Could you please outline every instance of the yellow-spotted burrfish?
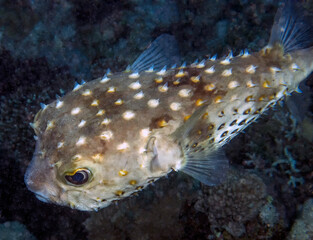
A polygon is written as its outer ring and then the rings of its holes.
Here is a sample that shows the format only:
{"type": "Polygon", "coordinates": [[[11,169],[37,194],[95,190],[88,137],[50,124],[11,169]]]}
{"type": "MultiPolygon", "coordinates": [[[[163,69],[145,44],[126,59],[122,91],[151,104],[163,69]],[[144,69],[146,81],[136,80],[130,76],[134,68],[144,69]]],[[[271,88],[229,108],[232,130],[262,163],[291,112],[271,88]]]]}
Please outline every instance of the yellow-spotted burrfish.
{"type": "Polygon", "coordinates": [[[38,138],[34,155],[25,175],[25,184],[40,200],[86,211],[96,210],[107,206],[113,201],[124,198],[144,188],[150,183],[174,170],[183,172],[208,185],[216,185],[226,178],[228,161],[221,151],[221,147],[258,118],[261,114],[278,101],[298,88],[299,83],[313,71],[313,29],[303,15],[302,10],[295,5],[295,1],[287,1],[277,14],[268,45],[258,52],[250,53],[246,50],[237,56],[230,54],[221,60],[214,57],[187,66],[184,64],[179,67],[167,67],[175,61],[169,56],[176,54],[176,48],[170,45],[175,41],[171,35],[160,35],[127,71],[115,74],[109,73],[102,77],[83,84],[77,84],[71,92],[42,108],[37,114],[32,125],[38,138]]]}

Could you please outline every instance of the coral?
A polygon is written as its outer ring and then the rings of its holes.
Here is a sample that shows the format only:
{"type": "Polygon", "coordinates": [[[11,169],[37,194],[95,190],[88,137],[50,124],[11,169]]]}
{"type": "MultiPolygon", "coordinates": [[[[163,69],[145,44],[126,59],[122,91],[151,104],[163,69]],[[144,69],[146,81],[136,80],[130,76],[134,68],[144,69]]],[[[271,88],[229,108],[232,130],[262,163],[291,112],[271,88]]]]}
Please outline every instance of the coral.
{"type": "Polygon", "coordinates": [[[0,224],[0,240],[10,240],[8,239],[15,240],[35,240],[36,238],[28,231],[24,225],[18,222],[14,221],[15,222],[6,222],[2,224],[0,224]]]}
{"type": "Polygon", "coordinates": [[[313,239],[313,199],[308,199],[304,204],[302,208],[302,212],[300,216],[296,220],[292,227],[291,231],[288,236],[288,240],[309,240],[313,239]]]}
{"type": "Polygon", "coordinates": [[[245,228],[244,224],[257,216],[260,209],[265,202],[266,194],[266,187],[261,178],[256,175],[238,171],[232,169],[227,179],[222,185],[214,187],[209,187],[203,186],[203,193],[199,197],[195,205],[196,210],[205,213],[208,217],[211,229],[225,229],[232,235],[238,237],[245,233],[245,228]]]}

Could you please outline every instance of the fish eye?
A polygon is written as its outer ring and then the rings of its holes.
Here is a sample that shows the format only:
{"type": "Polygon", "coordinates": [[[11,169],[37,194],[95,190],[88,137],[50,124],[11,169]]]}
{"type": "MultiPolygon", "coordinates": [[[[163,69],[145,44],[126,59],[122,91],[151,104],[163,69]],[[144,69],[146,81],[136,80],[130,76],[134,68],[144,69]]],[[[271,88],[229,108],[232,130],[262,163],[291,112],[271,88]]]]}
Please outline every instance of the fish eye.
{"type": "Polygon", "coordinates": [[[88,169],[84,168],[80,168],[78,169],[77,169],[71,173],[66,173],[65,176],[66,181],[71,184],[76,185],[82,185],[86,183],[89,179],[91,175],[91,173],[88,169]]]}

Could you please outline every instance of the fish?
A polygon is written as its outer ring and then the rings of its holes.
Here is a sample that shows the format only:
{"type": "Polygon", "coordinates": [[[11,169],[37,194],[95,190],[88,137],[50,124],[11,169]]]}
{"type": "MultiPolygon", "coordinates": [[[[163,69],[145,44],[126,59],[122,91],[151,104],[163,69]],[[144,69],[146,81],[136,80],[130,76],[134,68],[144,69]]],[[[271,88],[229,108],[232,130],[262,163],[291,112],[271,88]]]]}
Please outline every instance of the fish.
{"type": "Polygon", "coordinates": [[[126,71],[118,73],[107,72],[104,76],[82,84],[76,83],[74,89],[70,92],[47,105],[43,104],[31,125],[36,133],[36,149],[24,177],[26,186],[40,201],[66,206],[83,211],[95,211],[108,206],[113,202],[132,195],[158,179],[173,171],[181,171],[209,186],[220,184],[226,178],[229,165],[229,161],[223,152],[222,147],[258,118],[268,109],[293,92],[298,91],[298,86],[313,70],[313,30],[309,20],[304,16],[302,8],[297,5],[295,1],[286,1],[276,14],[268,44],[258,52],[250,53],[246,49],[237,56],[231,54],[218,60],[215,55],[199,62],[170,67],[172,63],[177,63],[173,56],[177,54],[174,37],[167,34],[161,35],[150,45],[126,71]]]}

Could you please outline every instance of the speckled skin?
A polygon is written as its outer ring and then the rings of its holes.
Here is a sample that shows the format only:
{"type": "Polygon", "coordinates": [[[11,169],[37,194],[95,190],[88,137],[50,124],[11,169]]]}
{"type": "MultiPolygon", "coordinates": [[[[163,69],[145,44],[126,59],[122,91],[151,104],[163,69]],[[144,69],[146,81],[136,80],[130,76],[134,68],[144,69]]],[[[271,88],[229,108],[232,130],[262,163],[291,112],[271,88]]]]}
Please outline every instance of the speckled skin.
{"type": "Polygon", "coordinates": [[[165,175],[173,169],[178,170],[186,164],[186,155],[208,154],[215,151],[245,128],[270,106],[274,105],[281,98],[296,89],[298,85],[312,70],[312,49],[299,50],[285,56],[282,49],[278,44],[273,47],[266,47],[259,52],[236,57],[217,60],[208,60],[204,63],[191,65],[187,67],[158,72],[126,73],[115,74],[86,83],[48,106],[37,114],[34,123],[35,132],[38,137],[36,151],[25,178],[28,188],[35,193],[39,199],[83,210],[94,210],[108,206],[110,202],[123,198],[141,189],[154,180],[165,175]],[[68,183],[64,176],[72,173],[77,169],[88,169],[91,173],[88,182],[79,186],[68,183]],[[140,100],[137,94],[142,91],[144,95],[140,100]]]}

